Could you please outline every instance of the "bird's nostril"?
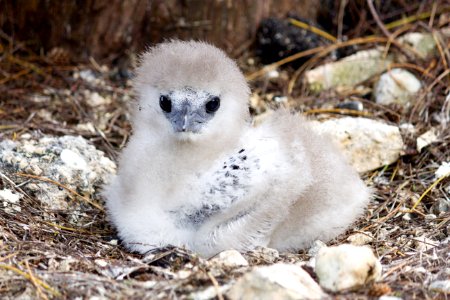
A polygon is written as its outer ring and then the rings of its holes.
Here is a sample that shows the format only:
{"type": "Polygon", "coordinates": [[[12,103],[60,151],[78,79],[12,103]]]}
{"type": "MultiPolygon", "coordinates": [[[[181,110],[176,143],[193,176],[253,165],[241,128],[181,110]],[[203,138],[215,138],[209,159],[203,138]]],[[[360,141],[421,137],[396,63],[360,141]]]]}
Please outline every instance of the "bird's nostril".
{"type": "Polygon", "coordinates": [[[159,100],[160,106],[163,111],[167,113],[170,113],[172,109],[172,105],[171,101],[168,96],[162,95],[161,95],[159,100]]]}

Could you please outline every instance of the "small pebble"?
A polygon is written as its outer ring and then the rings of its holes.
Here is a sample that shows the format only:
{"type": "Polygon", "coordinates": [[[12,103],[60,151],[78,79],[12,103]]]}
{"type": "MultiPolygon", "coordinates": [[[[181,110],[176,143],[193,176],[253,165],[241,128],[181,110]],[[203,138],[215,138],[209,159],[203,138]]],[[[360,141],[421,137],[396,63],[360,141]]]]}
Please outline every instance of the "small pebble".
{"type": "Polygon", "coordinates": [[[367,244],[373,241],[373,236],[372,238],[371,233],[367,232],[368,233],[357,233],[353,234],[347,238],[347,242],[348,241],[353,245],[358,246],[362,246],[367,244]]]}
{"type": "Polygon", "coordinates": [[[412,73],[405,70],[396,68],[397,69],[392,69],[380,76],[379,80],[375,85],[373,93],[376,103],[386,105],[395,103],[407,107],[416,99],[415,95],[418,93],[422,86],[421,82],[412,73]]]}
{"type": "Polygon", "coordinates": [[[428,214],[426,215],[425,216],[425,220],[434,220],[438,217],[436,215],[432,214],[428,214]]]}
{"type": "Polygon", "coordinates": [[[428,238],[424,236],[422,236],[414,238],[415,241],[414,242],[415,249],[418,251],[426,251],[431,249],[439,245],[439,242],[436,241],[428,238]]]}
{"type": "Polygon", "coordinates": [[[98,266],[102,267],[106,267],[108,264],[105,260],[101,259],[96,259],[95,262],[98,266]]]}
{"type": "Polygon", "coordinates": [[[450,162],[443,162],[441,166],[436,170],[435,174],[436,178],[441,178],[445,176],[450,176],[450,162]]]}
{"type": "Polygon", "coordinates": [[[410,221],[411,219],[411,214],[409,213],[405,213],[402,217],[402,219],[406,221],[410,221]]]}
{"type": "Polygon", "coordinates": [[[338,246],[322,248],[316,257],[315,271],[319,279],[320,285],[324,288],[334,292],[357,288],[367,283],[378,280],[381,276],[382,267],[379,261],[375,256],[371,248],[366,246],[356,246],[348,244],[344,244],[338,246]]]}
{"type": "Polygon", "coordinates": [[[118,240],[117,239],[113,239],[108,242],[110,245],[117,246],[118,244],[118,240]]]}
{"type": "Polygon", "coordinates": [[[210,262],[216,264],[231,268],[240,267],[249,265],[247,261],[237,250],[231,249],[230,250],[226,250],[221,252],[215,256],[210,260],[210,262]]]}
{"type": "Polygon", "coordinates": [[[321,249],[325,247],[327,247],[325,243],[319,240],[315,240],[313,244],[309,249],[308,251],[308,255],[312,256],[316,256],[320,250],[321,249]]]}
{"type": "Polygon", "coordinates": [[[418,152],[421,152],[422,149],[439,140],[437,134],[436,129],[433,128],[419,136],[416,141],[416,147],[418,152]]]}

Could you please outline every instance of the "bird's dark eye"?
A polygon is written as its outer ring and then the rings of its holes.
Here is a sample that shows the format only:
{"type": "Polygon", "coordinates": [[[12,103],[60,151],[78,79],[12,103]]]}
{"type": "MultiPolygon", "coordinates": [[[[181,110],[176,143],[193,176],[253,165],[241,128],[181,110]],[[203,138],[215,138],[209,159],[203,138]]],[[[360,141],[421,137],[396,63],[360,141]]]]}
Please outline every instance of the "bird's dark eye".
{"type": "Polygon", "coordinates": [[[162,95],[161,94],[159,103],[162,110],[167,113],[170,113],[172,108],[172,104],[171,101],[168,96],[162,95]]]}
{"type": "Polygon", "coordinates": [[[211,100],[207,102],[205,106],[207,114],[208,113],[213,113],[217,111],[219,109],[220,105],[220,98],[216,96],[211,99],[211,100]]]}

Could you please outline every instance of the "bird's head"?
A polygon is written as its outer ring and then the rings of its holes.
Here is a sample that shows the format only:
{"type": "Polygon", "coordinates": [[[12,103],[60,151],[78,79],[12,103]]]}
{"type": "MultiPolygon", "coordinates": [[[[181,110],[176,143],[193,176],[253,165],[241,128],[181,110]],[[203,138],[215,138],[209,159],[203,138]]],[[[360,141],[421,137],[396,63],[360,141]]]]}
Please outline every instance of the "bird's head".
{"type": "Polygon", "coordinates": [[[139,110],[135,112],[133,123],[135,131],[151,131],[159,136],[164,135],[165,138],[193,142],[215,138],[226,139],[238,134],[239,130],[248,120],[248,102],[249,88],[243,75],[234,61],[218,48],[203,42],[170,41],[156,46],[152,48],[142,56],[135,81],[135,87],[139,100],[139,110]]]}

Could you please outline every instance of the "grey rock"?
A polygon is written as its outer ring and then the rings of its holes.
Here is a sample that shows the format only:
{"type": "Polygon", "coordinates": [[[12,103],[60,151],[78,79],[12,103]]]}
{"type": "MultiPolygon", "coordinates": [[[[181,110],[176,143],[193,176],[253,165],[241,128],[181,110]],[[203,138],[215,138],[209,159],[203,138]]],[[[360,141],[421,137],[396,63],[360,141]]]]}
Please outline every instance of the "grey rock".
{"type": "Polygon", "coordinates": [[[259,246],[254,249],[247,252],[246,254],[252,261],[256,261],[268,263],[273,263],[279,259],[279,253],[276,249],[265,247],[259,246]]]}
{"type": "Polygon", "coordinates": [[[364,172],[376,169],[394,162],[399,158],[403,151],[404,144],[398,127],[389,125],[382,122],[365,118],[359,118],[345,117],[343,118],[327,120],[323,122],[313,122],[315,128],[319,133],[328,134],[342,150],[355,169],[359,172],[364,172]]]}
{"type": "Polygon", "coordinates": [[[367,244],[373,241],[373,238],[372,233],[368,232],[363,232],[365,233],[357,233],[350,235],[347,239],[347,241],[356,246],[362,246],[367,244]]]}
{"type": "Polygon", "coordinates": [[[443,198],[438,198],[440,199],[436,199],[434,204],[432,206],[432,210],[435,214],[439,216],[440,214],[447,213],[449,210],[450,212],[450,200],[443,198]]]}
{"type": "Polygon", "coordinates": [[[380,104],[386,105],[387,104],[399,104],[407,107],[411,105],[412,100],[414,100],[416,95],[422,87],[421,82],[410,72],[399,68],[393,69],[381,75],[378,81],[375,85],[374,92],[375,101],[380,104]]]}
{"type": "Polygon", "coordinates": [[[407,45],[411,50],[409,51],[423,59],[431,55],[435,54],[437,50],[436,43],[432,35],[433,34],[426,33],[414,32],[410,32],[397,39],[399,43],[407,45]]]}
{"type": "MultiPolygon", "coordinates": [[[[0,169],[8,175],[13,176],[18,173],[22,173],[34,175],[57,182],[67,188],[89,197],[98,191],[101,185],[108,181],[109,175],[114,174],[117,165],[82,137],[68,136],[58,137],[44,136],[38,140],[26,139],[20,139],[16,141],[7,140],[0,142],[0,169]]],[[[67,196],[74,196],[67,190],[44,180],[31,180],[21,188],[32,192],[35,197],[51,209],[66,209],[68,205],[67,196]]]]}
{"type": "Polygon", "coordinates": [[[385,57],[382,49],[372,49],[360,51],[336,62],[326,64],[305,72],[305,81],[310,90],[317,92],[332,88],[339,88],[341,89],[352,88],[375,75],[384,72],[393,61],[393,56],[389,55],[385,57]]]}

